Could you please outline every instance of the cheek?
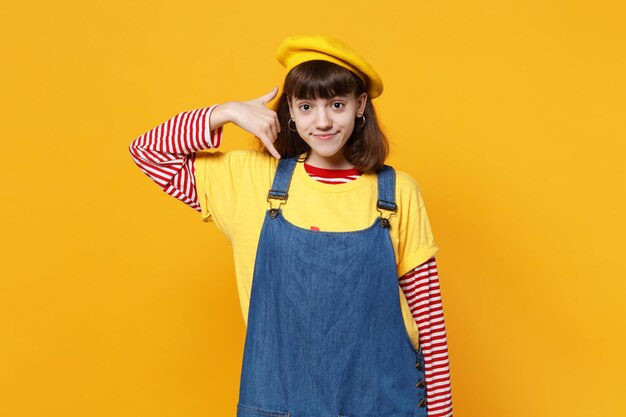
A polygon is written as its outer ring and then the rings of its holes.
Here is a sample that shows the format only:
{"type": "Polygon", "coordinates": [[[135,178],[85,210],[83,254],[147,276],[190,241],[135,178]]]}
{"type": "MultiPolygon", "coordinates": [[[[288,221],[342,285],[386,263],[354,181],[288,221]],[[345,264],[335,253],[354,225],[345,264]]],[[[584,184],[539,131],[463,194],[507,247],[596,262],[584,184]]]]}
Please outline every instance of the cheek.
{"type": "Polygon", "coordinates": [[[306,137],[307,127],[302,121],[296,125],[297,129],[298,132],[301,137],[306,137]]]}
{"type": "Polygon", "coordinates": [[[345,127],[346,132],[346,136],[349,137],[354,133],[355,127],[355,121],[354,119],[350,119],[347,123],[345,127]]]}
{"type": "Polygon", "coordinates": [[[311,118],[303,117],[299,117],[295,119],[296,121],[296,127],[298,131],[298,132],[303,138],[306,133],[307,132],[311,130],[314,126],[312,126],[313,122],[311,118]]]}
{"type": "Polygon", "coordinates": [[[353,129],[355,125],[355,118],[351,115],[347,115],[346,117],[342,118],[341,124],[347,129],[353,129]]]}
{"type": "Polygon", "coordinates": [[[293,134],[298,136],[303,140],[308,143],[309,133],[308,135],[308,130],[305,126],[300,123],[296,125],[297,132],[292,132],[293,134]]]}

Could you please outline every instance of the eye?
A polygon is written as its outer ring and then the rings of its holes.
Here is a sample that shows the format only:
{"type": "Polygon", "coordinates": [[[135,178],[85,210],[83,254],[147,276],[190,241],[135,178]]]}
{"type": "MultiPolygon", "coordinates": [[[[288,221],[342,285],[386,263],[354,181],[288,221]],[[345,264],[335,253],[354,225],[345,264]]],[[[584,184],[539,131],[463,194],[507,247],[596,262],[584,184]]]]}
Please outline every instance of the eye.
{"type": "Polygon", "coordinates": [[[338,109],[340,109],[344,107],[344,103],[340,102],[334,102],[333,104],[333,108],[338,109]]]}
{"type": "Polygon", "coordinates": [[[310,109],[310,105],[308,104],[302,104],[298,107],[302,110],[306,111],[310,109]]]}

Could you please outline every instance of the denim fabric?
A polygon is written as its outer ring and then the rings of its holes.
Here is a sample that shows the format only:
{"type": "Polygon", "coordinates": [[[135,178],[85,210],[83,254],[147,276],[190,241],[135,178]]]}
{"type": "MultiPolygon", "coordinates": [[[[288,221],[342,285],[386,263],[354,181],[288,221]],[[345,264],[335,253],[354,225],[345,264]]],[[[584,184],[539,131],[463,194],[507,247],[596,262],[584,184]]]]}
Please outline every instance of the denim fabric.
{"type": "MultiPolygon", "coordinates": [[[[366,229],[347,232],[322,232],[300,228],[286,220],[279,208],[274,218],[266,212],[257,250],[242,367],[237,417],[280,416],[301,417],[422,417],[427,416],[423,353],[415,349],[406,330],[401,314],[395,257],[388,228],[382,227],[380,216],[366,229]]],[[[296,158],[285,158],[280,161],[272,187],[273,195],[288,196],[289,183],[296,163],[296,158]]],[[[387,166],[378,173],[379,195],[383,207],[394,204],[395,174],[393,168],[387,166]]]]}

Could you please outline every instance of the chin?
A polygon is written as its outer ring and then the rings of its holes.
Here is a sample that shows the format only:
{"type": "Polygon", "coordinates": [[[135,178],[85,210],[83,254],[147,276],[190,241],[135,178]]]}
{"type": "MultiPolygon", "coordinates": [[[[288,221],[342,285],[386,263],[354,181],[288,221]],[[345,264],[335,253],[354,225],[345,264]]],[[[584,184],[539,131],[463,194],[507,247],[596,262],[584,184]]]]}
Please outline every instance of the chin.
{"type": "Polygon", "coordinates": [[[312,151],[319,155],[320,156],[327,158],[333,157],[338,154],[341,150],[342,149],[335,149],[337,148],[329,149],[320,149],[312,148],[312,151]]]}

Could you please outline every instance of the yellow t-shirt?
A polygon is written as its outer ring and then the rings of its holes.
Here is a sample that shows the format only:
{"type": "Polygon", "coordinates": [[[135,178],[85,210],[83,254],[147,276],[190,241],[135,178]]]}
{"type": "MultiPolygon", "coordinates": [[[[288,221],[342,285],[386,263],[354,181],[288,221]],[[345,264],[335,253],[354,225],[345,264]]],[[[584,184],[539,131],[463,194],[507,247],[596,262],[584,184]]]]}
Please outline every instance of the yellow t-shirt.
{"type": "MultiPolygon", "coordinates": [[[[197,152],[194,165],[197,192],[203,222],[212,221],[227,237],[232,245],[240,306],[246,326],[258,240],[266,211],[269,207],[267,195],[272,183],[278,160],[259,151],[253,150],[237,150],[229,152],[209,151],[197,152]]],[[[308,229],[314,225],[321,231],[351,231],[363,229],[372,225],[379,213],[376,208],[378,190],[376,174],[371,173],[363,174],[351,182],[336,184],[326,184],[311,178],[304,168],[304,163],[298,162],[289,187],[287,203],[281,206],[285,219],[297,226],[308,229]]],[[[398,277],[402,276],[431,257],[437,252],[423,199],[418,185],[412,177],[396,169],[396,202],[398,206],[397,214],[391,217],[390,233],[396,258],[398,277]]],[[[417,325],[412,316],[402,289],[398,286],[403,320],[414,347],[419,348],[417,325]]]]}

